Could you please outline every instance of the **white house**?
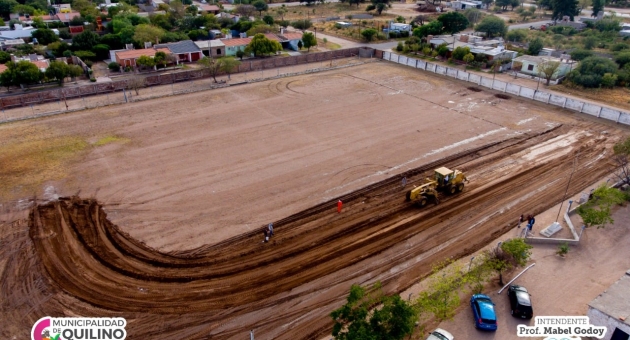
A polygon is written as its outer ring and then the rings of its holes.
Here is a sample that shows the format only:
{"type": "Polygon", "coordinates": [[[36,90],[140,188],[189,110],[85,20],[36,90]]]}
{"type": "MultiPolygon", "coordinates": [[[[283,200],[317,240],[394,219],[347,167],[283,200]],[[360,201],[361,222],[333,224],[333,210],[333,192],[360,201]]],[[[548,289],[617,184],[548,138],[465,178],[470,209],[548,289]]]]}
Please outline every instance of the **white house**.
{"type": "Polygon", "coordinates": [[[398,23],[397,23],[390,21],[389,28],[390,31],[398,31],[402,32],[404,31],[411,32],[412,28],[410,24],[398,23]]]}

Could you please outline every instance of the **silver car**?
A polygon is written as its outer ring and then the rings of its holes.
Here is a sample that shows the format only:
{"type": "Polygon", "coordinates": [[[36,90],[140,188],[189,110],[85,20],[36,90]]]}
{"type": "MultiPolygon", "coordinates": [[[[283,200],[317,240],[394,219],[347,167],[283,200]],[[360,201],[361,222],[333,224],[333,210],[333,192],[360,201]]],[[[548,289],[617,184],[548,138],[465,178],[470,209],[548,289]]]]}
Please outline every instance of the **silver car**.
{"type": "Polygon", "coordinates": [[[454,340],[454,336],[450,333],[440,328],[438,328],[429,334],[429,335],[426,340],[454,340]]]}

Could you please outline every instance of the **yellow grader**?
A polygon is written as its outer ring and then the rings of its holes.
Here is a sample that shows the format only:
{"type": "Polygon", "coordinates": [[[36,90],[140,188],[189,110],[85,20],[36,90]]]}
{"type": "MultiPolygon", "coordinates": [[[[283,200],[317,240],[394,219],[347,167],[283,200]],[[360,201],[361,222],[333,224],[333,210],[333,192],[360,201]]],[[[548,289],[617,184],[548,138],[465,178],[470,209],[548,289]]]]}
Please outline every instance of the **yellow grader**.
{"type": "Polygon", "coordinates": [[[434,179],[427,178],[425,183],[410,190],[406,195],[407,201],[416,202],[420,207],[424,207],[429,201],[433,201],[436,205],[439,203],[438,193],[441,192],[451,195],[460,192],[464,189],[464,181],[468,181],[464,173],[459,170],[451,170],[445,167],[441,167],[435,170],[434,179]]]}

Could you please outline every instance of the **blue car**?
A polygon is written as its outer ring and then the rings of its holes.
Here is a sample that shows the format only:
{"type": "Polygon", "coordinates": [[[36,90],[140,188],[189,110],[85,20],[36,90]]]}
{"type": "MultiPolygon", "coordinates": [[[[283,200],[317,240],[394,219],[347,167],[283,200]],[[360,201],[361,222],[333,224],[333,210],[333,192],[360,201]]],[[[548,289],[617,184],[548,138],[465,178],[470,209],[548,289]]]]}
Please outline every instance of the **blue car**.
{"type": "Polygon", "coordinates": [[[477,294],[472,296],[470,302],[474,318],[475,318],[475,324],[476,328],[481,330],[496,331],[497,329],[496,312],[495,314],[494,304],[489,296],[481,294],[477,294]]]}

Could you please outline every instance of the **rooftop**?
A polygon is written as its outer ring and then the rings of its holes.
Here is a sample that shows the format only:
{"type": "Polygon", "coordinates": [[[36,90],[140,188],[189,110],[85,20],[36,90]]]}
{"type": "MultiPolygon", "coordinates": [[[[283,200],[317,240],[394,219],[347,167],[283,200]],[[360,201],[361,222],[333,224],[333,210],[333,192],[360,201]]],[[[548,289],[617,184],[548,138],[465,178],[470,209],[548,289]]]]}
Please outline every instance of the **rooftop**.
{"type": "Polygon", "coordinates": [[[220,11],[220,9],[218,6],[214,5],[203,4],[201,5],[195,5],[202,11],[220,11]]]}
{"type": "Polygon", "coordinates": [[[540,56],[522,55],[522,56],[515,58],[514,57],[514,61],[521,61],[519,62],[527,61],[531,62],[538,63],[549,61],[551,61],[564,62],[564,61],[558,58],[547,56],[540,56]]]}
{"type": "Polygon", "coordinates": [[[164,52],[168,54],[171,53],[168,48],[160,48],[156,49],[152,48],[144,49],[124,50],[119,52],[115,52],[116,56],[121,59],[135,59],[141,56],[154,56],[158,52],[164,52]]]}
{"type": "Polygon", "coordinates": [[[602,312],[615,319],[623,321],[626,325],[630,325],[630,270],[628,270],[625,275],[612,285],[604,292],[589,303],[589,306],[602,312]]]}
{"type": "Polygon", "coordinates": [[[225,43],[218,39],[214,39],[216,40],[197,41],[196,40],[195,45],[201,49],[205,49],[213,47],[220,47],[225,46],[225,43]]]}
{"type": "Polygon", "coordinates": [[[56,16],[60,21],[65,22],[69,22],[76,17],[80,17],[80,13],[79,12],[71,11],[73,12],[65,13],[58,13],[56,16]]]}
{"type": "Polygon", "coordinates": [[[279,37],[281,38],[285,38],[281,40],[298,40],[302,38],[302,33],[294,32],[287,32],[283,34],[280,34],[279,37]]]}
{"type": "Polygon", "coordinates": [[[201,51],[199,47],[191,40],[185,40],[177,42],[164,44],[158,44],[154,46],[157,48],[167,48],[173,53],[177,54],[197,52],[201,51]]]}
{"type": "Polygon", "coordinates": [[[225,45],[226,46],[240,46],[249,44],[251,42],[252,38],[235,38],[231,39],[220,39],[225,45]]]}

